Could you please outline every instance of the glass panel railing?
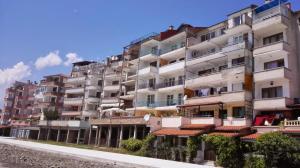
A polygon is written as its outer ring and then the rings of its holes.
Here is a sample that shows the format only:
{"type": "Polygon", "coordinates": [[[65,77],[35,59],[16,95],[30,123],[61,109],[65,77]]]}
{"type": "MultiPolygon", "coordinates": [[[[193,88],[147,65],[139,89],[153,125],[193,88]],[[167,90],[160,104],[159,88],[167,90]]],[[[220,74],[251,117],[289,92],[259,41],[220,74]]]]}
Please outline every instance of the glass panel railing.
{"type": "Polygon", "coordinates": [[[253,24],[255,24],[274,17],[279,16],[283,16],[287,17],[288,15],[288,9],[284,6],[286,5],[279,5],[277,6],[276,6],[272,8],[262,12],[258,13],[254,13],[253,18],[253,24]]]}
{"type": "Polygon", "coordinates": [[[160,51],[160,55],[162,55],[173,51],[181,48],[185,47],[185,43],[183,41],[182,43],[178,43],[170,46],[164,47],[162,47],[160,51]]]}
{"type": "Polygon", "coordinates": [[[158,83],[156,86],[156,88],[163,88],[175,86],[179,85],[183,85],[184,84],[184,80],[179,80],[175,81],[169,81],[161,83],[158,83]]]}
{"type": "Polygon", "coordinates": [[[157,49],[155,50],[145,50],[140,52],[140,57],[142,57],[150,54],[158,56],[159,54],[159,50],[157,49]]]}

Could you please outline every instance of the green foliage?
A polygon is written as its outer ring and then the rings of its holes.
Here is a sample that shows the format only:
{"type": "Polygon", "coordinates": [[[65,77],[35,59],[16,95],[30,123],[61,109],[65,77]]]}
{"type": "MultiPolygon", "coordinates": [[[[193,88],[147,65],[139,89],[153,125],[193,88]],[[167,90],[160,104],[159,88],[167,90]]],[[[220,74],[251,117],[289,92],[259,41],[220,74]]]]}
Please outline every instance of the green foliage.
{"type": "Polygon", "coordinates": [[[193,159],[194,158],[196,157],[197,151],[200,147],[201,149],[202,142],[201,144],[202,140],[202,137],[200,136],[196,136],[198,137],[189,137],[187,141],[187,147],[186,149],[189,160],[190,163],[193,159]]]}
{"type": "Polygon", "coordinates": [[[263,156],[252,155],[248,155],[245,159],[245,161],[244,168],[266,168],[265,161],[263,157],[263,156]]]}
{"type": "Polygon", "coordinates": [[[209,135],[203,137],[205,142],[210,143],[215,149],[217,157],[216,163],[220,166],[228,168],[238,168],[243,166],[241,164],[243,163],[242,159],[242,154],[240,149],[240,145],[238,141],[232,138],[221,136],[209,135]]]}
{"type": "Polygon", "coordinates": [[[290,167],[288,168],[296,167],[300,167],[300,145],[298,141],[283,134],[278,132],[274,132],[270,133],[267,133],[260,136],[257,140],[255,145],[258,153],[264,155],[265,157],[265,162],[267,167],[290,167]]]}
{"type": "Polygon", "coordinates": [[[127,139],[129,140],[122,140],[121,145],[121,147],[127,150],[128,151],[134,152],[140,150],[143,144],[143,141],[141,140],[136,139],[132,138],[127,139]]]}
{"type": "Polygon", "coordinates": [[[139,152],[139,155],[144,156],[150,157],[153,156],[153,152],[154,153],[152,149],[153,143],[155,141],[156,137],[153,135],[152,134],[148,135],[144,140],[143,138],[142,145],[142,146],[139,152]]]}
{"type": "Polygon", "coordinates": [[[59,116],[57,111],[46,111],[45,113],[44,111],[44,115],[46,119],[47,120],[56,120],[60,117],[59,116]]]}

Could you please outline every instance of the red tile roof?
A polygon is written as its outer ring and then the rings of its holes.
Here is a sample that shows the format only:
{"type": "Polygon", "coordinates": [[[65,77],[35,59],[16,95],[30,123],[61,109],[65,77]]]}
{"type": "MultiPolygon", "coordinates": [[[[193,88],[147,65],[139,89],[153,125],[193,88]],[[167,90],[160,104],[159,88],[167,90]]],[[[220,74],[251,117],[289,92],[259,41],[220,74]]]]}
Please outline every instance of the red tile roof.
{"type": "Polygon", "coordinates": [[[200,134],[204,132],[200,130],[184,130],[174,129],[168,128],[164,128],[162,129],[161,129],[152,133],[155,135],[158,136],[168,135],[177,136],[195,136],[200,134]]]}
{"type": "Polygon", "coordinates": [[[213,132],[208,134],[209,135],[215,135],[220,136],[231,137],[235,137],[239,136],[239,133],[235,133],[221,132],[213,132]]]}
{"type": "Polygon", "coordinates": [[[202,129],[213,128],[214,126],[214,124],[189,124],[181,126],[181,129],[202,129]]]}
{"type": "Polygon", "coordinates": [[[216,127],[215,130],[220,131],[240,131],[246,129],[250,129],[250,127],[244,126],[219,126],[221,127],[216,127]]]}
{"type": "Polygon", "coordinates": [[[258,133],[253,133],[255,134],[252,134],[241,137],[242,140],[255,140],[262,135],[258,133]]]}

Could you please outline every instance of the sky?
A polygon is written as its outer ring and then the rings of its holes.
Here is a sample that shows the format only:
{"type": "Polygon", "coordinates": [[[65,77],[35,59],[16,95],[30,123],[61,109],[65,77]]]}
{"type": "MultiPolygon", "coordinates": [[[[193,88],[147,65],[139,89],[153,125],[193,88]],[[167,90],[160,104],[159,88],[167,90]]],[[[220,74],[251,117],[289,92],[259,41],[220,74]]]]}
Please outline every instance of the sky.
{"type": "MultiPolygon", "coordinates": [[[[207,1],[201,0],[45,0],[41,1],[37,0],[0,0],[0,108],[2,107],[4,91],[7,86],[16,80],[26,81],[27,80],[39,81],[43,76],[53,74],[61,73],[68,74],[71,69],[71,63],[76,61],[87,60],[100,61],[111,55],[122,53],[123,47],[132,41],[142,36],[152,32],[158,32],[166,30],[171,25],[177,27],[182,23],[186,23],[195,26],[209,26],[226,19],[227,14],[228,14],[253,4],[262,5],[264,0],[211,0],[207,1]]],[[[292,4],[292,8],[295,10],[300,10],[300,0],[289,0],[292,4]]]]}

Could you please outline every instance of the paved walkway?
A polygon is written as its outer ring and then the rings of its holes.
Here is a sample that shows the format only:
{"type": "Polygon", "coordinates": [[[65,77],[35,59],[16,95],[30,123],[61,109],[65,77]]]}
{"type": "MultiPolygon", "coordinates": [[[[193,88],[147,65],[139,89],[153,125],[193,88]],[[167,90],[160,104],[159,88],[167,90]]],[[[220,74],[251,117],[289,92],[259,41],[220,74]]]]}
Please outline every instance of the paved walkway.
{"type": "Polygon", "coordinates": [[[62,154],[75,156],[77,157],[99,161],[99,159],[115,162],[119,162],[127,164],[140,165],[142,166],[140,167],[151,167],[174,168],[208,168],[209,166],[198,165],[194,164],[179,162],[166,160],[158,159],[143,157],[129,155],[113,153],[86,149],[83,149],[68,147],[53,145],[27,141],[17,140],[13,138],[1,137],[0,138],[0,143],[14,145],[35,150],[45,151],[62,154]]]}

